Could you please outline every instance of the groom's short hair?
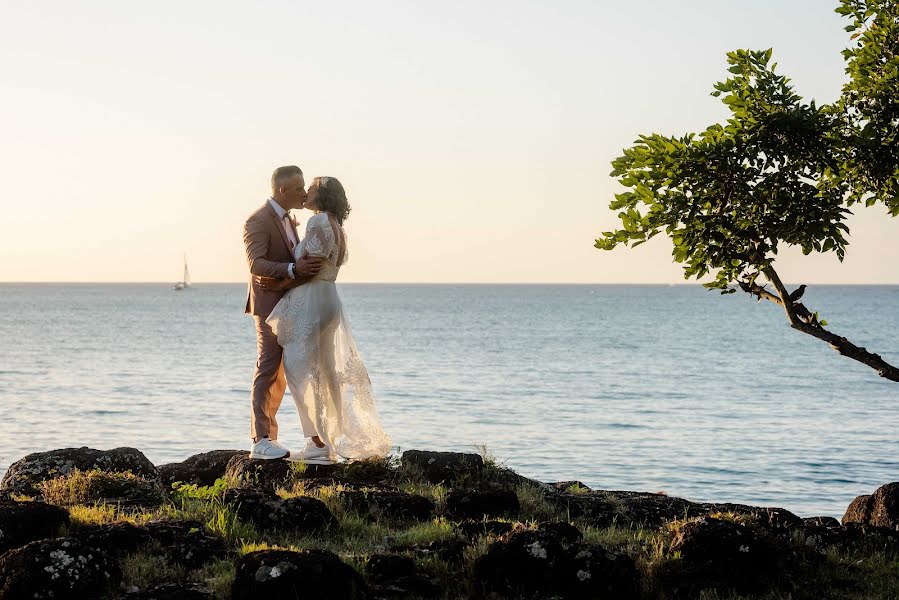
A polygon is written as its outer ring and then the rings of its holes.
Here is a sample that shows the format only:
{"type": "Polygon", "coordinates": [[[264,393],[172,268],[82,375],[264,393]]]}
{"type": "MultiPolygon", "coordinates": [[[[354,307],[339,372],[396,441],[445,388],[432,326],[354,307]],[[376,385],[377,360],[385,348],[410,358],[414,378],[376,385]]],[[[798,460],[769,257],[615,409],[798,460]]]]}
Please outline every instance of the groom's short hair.
{"type": "Polygon", "coordinates": [[[293,165],[282,166],[275,169],[273,173],[271,182],[273,192],[280,188],[281,184],[285,181],[293,177],[298,175],[302,176],[303,174],[301,169],[297,166],[293,165]]]}

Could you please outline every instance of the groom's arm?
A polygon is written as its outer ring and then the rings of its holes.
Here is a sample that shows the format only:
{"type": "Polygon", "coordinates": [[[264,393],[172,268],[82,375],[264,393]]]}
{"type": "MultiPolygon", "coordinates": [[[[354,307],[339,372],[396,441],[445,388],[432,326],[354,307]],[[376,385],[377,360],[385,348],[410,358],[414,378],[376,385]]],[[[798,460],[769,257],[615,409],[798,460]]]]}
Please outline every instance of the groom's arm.
{"type": "Polygon", "coordinates": [[[290,278],[289,267],[292,263],[284,263],[272,261],[265,257],[268,251],[270,234],[264,222],[257,219],[249,219],[244,226],[244,244],[249,268],[252,275],[279,279],[290,278]]]}
{"type": "Polygon", "coordinates": [[[292,279],[275,279],[262,276],[255,276],[253,278],[255,285],[264,290],[275,291],[284,291],[304,284],[314,278],[320,270],[322,258],[318,257],[311,257],[306,252],[295,264],[295,277],[292,279]]]}

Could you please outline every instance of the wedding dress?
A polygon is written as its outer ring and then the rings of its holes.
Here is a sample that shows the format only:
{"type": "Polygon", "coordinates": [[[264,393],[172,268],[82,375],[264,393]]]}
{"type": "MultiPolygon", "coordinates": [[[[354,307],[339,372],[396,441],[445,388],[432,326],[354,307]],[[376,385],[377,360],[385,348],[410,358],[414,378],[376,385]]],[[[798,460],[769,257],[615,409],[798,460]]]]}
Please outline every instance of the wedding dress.
{"type": "Polygon", "coordinates": [[[322,257],[321,269],[316,277],[304,284],[290,290],[276,305],[267,320],[283,349],[283,363],[287,382],[298,411],[304,437],[318,436],[340,456],[349,459],[361,459],[386,456],[391,446],[390,438],[383,429],[375,405],[371,382],[358,350],[336,289],[336,279],[341,266],[346,260],[346,235],[341,225],[336,233],[327,213],[318,213],[309,219],[304,238],[294,251],[297,259],[307,252],[309,256],[322,257]]]}

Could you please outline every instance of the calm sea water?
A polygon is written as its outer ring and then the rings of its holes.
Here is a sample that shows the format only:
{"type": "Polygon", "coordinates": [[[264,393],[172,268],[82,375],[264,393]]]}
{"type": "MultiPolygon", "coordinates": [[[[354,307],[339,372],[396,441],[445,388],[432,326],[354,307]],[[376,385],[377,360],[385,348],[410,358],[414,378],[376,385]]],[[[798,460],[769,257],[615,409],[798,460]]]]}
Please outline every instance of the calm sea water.
{"type": "MultiPolygon", "coordinates": [[[[400,450],[418,448],[469,451],[479,444],[520,473],[546,481],[578,479],[593,487],[667,492],[687,498],[782,506],[804,516],[841,514],[853,497],[899,478],[899,384],[883,381],[872,371],[836,354],[825,344],[790,330],[780,310],[738,295],[726,297],[692,286],[342,285],[340,290],[377,393],[382,419],[400,450]]],[[[249,386],[256,355],[252,321],[242,314],[245,287],[238,284],[201,285],[180,294],[161,284],[0,284],[0,473],[25,453],[70,446],[137,446],[156,464],[178,460],[204,450],[247,446],[249,386]]],[[[812,286],[805,299],[828,320],[833,329],[899,363],[899,286],[812,286]]],[[[279,415],[283,440],[297,447],[303,442],[292,402],[287,398],[279,415]]]]}

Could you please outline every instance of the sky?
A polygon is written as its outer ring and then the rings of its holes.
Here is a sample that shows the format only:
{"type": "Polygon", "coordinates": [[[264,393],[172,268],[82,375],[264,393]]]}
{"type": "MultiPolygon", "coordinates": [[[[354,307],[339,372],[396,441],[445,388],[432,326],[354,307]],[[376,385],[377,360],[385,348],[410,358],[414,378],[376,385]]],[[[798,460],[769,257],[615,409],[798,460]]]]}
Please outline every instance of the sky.
{"type": "MultiPolygon", "coordinates": [[[[593,247],[595,238],[618,222],[607,204],[619,188],[608,163],[642,133],[684,134],[725,118],[724,106],[710,95],[713,83],[726,77],[725,52],[735,48],[774,49],[775,60],[804,96],[826,103],[837,97],[845,77],[841,52],[848,40],[833,0],[687,0],[402,1],[122,1],[1,0],[0,5],[0,281],[176,281],[186,252],[194,282],[243,282],[248,275],[242,240],[242,222],[269,197],[270,172],[279,165],[298,164],[308,176],[336,175],[344,185],[354,210],[346,224],[351,256],[340,277],[344,282],[425,282],[682,283],[681,267],[670,260],[670,241],[661,236],[638,248],[601,252],[593,247]]],[[[811,283],[899,283],[899,233],[899,222],[876,207],[856,210],[846,261],[785,251],[777,261],[784,280],[811,283]]],[[[311,213],[296,212],[302,223],[311,213]]]]}

